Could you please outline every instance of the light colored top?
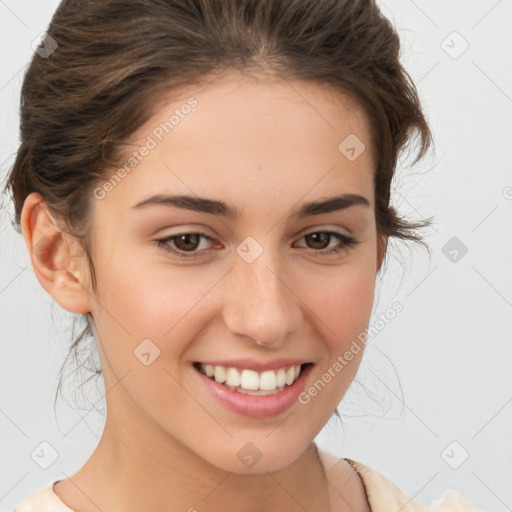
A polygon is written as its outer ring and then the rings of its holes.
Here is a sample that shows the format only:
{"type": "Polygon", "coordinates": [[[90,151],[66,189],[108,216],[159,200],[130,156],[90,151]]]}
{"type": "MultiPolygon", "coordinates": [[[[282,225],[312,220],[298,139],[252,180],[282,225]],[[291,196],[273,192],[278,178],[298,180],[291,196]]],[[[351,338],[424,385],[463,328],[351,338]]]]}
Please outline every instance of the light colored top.
{"type": "MultiPolygon", "coordinates": [[[[428,507],[422,506],[401,490],[382,474],[368,466],[348,458],[344,458],[355,470],[361,478],[372,512],[485,512],[477,508],[459,491],[453,488],[448,489],[441,498],[431,503],[428,507]]],[[[64,504],[53,490],[53,486],[60,480],[51,481],[46,487],[41,488],[19,503],[13,512],[76,512],[64,504]]]]}

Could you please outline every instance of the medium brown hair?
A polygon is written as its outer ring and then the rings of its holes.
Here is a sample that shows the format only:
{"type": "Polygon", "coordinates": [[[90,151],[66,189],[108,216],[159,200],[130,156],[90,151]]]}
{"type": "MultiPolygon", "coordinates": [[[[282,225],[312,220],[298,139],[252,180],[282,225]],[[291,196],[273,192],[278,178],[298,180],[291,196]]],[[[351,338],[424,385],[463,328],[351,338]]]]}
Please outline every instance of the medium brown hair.
{"type": "MultiPolygon", "coordinates": [[[[78,238],[87,256],[93,288],[96,284],[90,244],[92,192],[100,180],[107,178],[112,167],[119,167],[122,144],[155,113],[156,98],[179,87],[201,83],[207,77],[227,69],[249,72],[255,70],[288,80],[311,80],[334,87],[357,98],[367,114],[372,132],[371,150],[375,158],[375,220],[378,234],[424,243],[417,230],[430,225],[430,219],[417,222],[406,221],[390,204],[390,190],[398,158],[414,134],[419,135],[419,147],[414,164],[424,156],[432,142],[432,136],[412,80],[399,61],[399,35],[372,0],[63,0],[57,9],[47,31],[59,47],[45,58],[35,53],[24,78],[21,94],[20,143],[5,189],[11,192],[15,210],[14,226],[20,233],[20,216],[25,198],[32,192],[40,192],[54,215],[70,234],[78,238]]],[[[86,315],[87,326],[73,342],[68,357],[85,335],[93,335],[86,315]]]]}

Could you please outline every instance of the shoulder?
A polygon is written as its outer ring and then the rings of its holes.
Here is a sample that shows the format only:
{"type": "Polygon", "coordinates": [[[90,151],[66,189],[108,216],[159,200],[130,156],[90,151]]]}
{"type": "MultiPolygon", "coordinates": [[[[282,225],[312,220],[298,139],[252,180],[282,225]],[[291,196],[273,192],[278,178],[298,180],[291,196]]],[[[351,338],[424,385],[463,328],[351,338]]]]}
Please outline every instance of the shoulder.
{"type": "Polygon", "coordinates": [[[48,485],[37,490],[30,495],[18,504],[12,512],[75,512],[64,504],[53,490],[54,484],[58,481],[51,481],[48,485]]]}
{"type": "MultiPolygon", "coordinates": [[[[391,481],[378,471],[360,462],[347,458],[339,459],[325,452],[320,452],[327,468],[335,468],[334,464],[340,465],[344,463],[350,466],[359,477],[360,484],[364,489],[371,512],[395,512],[399,510],[403,512],[485,512],[477,508],[458,490],[450,488],[438,499],[427,506],[421,505],[410,496],[405,493],[391,481]]],[[[348,487],[346,492],[357,492],[357,485],[353,484],[352,490],[348,487]]],[[[337,474],[341,475],[339,469],[337,474]]]]}

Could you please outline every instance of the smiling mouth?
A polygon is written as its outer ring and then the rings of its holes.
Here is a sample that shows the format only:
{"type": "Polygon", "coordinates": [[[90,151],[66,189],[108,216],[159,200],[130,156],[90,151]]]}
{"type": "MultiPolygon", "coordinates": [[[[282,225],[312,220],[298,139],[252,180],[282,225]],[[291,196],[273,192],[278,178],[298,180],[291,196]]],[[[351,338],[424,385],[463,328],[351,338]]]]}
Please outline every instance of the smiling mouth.
{"type": "Polygon", "coordinates": [[[304,369],[313,363],[305,363],[301,365],[293,365],[271,370],[260,372],[248,369],[240,369],[231,367],[212,365],[195,362],[193,365],[195,369],[217,383],[234,391],[244,394],[262,396],[276,394],[286,389],[294,384],[304,369]]]}

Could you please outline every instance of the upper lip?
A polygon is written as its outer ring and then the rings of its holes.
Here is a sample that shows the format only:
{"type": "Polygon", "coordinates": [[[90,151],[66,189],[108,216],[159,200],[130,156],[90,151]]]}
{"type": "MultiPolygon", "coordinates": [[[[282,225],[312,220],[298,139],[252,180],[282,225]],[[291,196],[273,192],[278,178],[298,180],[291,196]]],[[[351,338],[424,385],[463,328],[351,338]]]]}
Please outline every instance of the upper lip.
{"type": "Polygon", "coordinates": [[[259,360],[245,358],[245,359],[198,361],[201,363],[206,365],[207,364],[215,366],[232,367],[242,369],[249,369],[260,372],[268,370],[274,370],[290,366],[306,364],[306,363],[311,362],[303,359],[291,358],[280,358],[269,361],[257,361],[259,360]]]}

